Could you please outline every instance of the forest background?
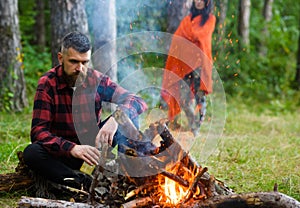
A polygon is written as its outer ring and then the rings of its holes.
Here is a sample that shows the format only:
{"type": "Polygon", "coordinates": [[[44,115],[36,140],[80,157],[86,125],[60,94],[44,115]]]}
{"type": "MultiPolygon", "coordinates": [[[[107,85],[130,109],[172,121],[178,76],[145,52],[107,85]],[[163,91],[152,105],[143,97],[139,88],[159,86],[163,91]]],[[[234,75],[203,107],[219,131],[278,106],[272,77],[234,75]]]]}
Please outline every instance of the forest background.
{"type": "MultiPolygon", "coordinates": [[[[214,66],[219,75],[225,90],[227,103],[227,120],[223,137],[219,144],[219,152],[211,157],[206,163],[216,175],[229,182],[231,186],[239,191],[253,191],[270,190],[274,182],[281,183],[281,191],[299,199],[300,191],[300,164],[296,161],[300,158],[298,148],[300,144],[299,126],[300,84],[300,49],[299,44],[300,12],[300,2],[288,0],[263,1],[257,0],[221,0],[215,2],[214,13],[218,20],[213,37],[213,46],[214,66]]],[[[0,4],[0,16],[6,14],[8,6],[16,8],[18,21],[18,27],[13,27],[12,34],[19,34],[19,47],[5,44],[7,36],[3,17],[0,27],[1,35],[0,48],[0,83],[1,88],[0,99],[0,140],[3,147],[0,153],[2,167],[1,173],[12,172],[17,162],[15,151],[22,150],[29,141],[30,121],[33,97],[38,78],[54,65],[52,49],[56,47],[52,43],[57,41],[59,35],[71,29],[58,17],[71,12],[68,6],[76,4],[77,12],[77,22],[68,25],[79,29],[87,24],[87,30],[96,46],[97,28],[95,22],[95,1],[89,0],[46,1],[40,0],[19,1],[15,0],[3,0],[0,4]]],[[[115,29],[111,29],[103,21],[99,27],[107,26],[107,30],[103,29],[101,37],[107,41],[135,32],[146,31],[159,31],[172,33],[187,10],[190,0],[147,0],[143,1],[137,0],[129,1],[117,0],[108,2],[114,6],[114,13],[106,8],[106,16],[115,20],[115,29]]],[[[131,57],[132,69],[151,67],[164,67],[165,56],[158,56],[158,54],[144,54],[131,57]]],[[[122,74],[116,71],[114,76],[117,80],[122,78],[122,74]]],[[[194,157],[200,157],[196,152],[194,157]]]]}

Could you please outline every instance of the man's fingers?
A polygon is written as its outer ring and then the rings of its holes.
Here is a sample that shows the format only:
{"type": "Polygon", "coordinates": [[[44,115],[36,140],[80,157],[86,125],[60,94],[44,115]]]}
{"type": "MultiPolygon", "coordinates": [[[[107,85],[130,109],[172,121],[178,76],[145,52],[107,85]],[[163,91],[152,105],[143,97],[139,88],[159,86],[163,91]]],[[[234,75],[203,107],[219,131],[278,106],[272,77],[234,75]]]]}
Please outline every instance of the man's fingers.
{"type": "Polygon", "coordinates": [[[90,165],[97,165],[98,163],[99,157],[100,155],[98,151],[96,152],[95,153],[92,149],[90,150],[86,150],[88,151],[84,154],[83,155],[83,159],[90,165]]]}
{"type": "Polygon", "coordinates": [[[110,132],[99,132],[97,136],[95,142],[97,143],[95,144],[96,148],[102,147],[101,146],[100,142],[101,143],[106,143],[112,145],[113,138],[113,134],[110,132]]]}

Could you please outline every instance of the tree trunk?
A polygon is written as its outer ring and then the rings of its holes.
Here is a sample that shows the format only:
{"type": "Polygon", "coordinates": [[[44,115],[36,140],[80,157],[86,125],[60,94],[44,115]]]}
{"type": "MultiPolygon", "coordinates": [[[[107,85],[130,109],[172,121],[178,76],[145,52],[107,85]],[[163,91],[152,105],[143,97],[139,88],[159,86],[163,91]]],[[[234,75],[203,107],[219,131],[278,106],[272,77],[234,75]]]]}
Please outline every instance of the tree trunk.
{"type": "Polygon", "coordinates": [[[239,3],[239,23],[238,32],[241,38],[241,41],[242,47],[248,47],[250,44],[249,34],[250,20],[250,13],[251,1],[249,0],[240,0],[239,3]]]}
{"type": "Polygon", "coordinates": [[[94,39],[93,46],[94,47],[93,54],[93,62],[94,68],[109,76],[112,80],[117,81],[117,68],[116,51],[116,47],[115,40],[117,35],[116,22],[116,17],[115,0],[111,0],[109,1],[93,1],[91,2],[93,10],[91,14],[91,28],[93,35],[93,41],[94,39]]]}
{"type": "Polygon", "coordinates": [[[38,46],[39,51],[42,52],[43,52],[46,46],[46,36],[45,21],[45,17],[44,13],[45,7],[45,1],[43,0],[37,0],[35,1],[37,13],[35,17],[35,23],[36,21],[35,28],[35,42],[38,46]]]}
{"type": "MultiPolygon", "coordinates": [[[[300,90],[300,36],[298,36],[298,49],[297,60],[296,71],[295,84],[295,88],[299,90],[300,90]]],[[[300,30],[300,16],[299,19],[299,23],[298,28],[299,26],[299,32],[300,30]]]]}
{"type": "Polygon", "coordinates": [[[51,31],[52,39],[51,43],[52,65],[54,66],[58,64],[57,55],[59,51],[62,38],[68,33],[73,31],[77,31],[81,32],[86,35],[89,35],[88,30],[88,25],[87,18],[85,10],[85,0],[50,0],[51,26],[52,26],[51,31]]]}
{"type": "Polygon", "coordinates": [[[167,32],[172,33],[174,33],[179,25],[179,24],[183,18],[187,15],[188,15],[190,8],[192,4],[192,0],[171,0],[169,4],[168,3],[167,14],[167,24],[168,24],[167,28],[167,32]]]}
{"type": "Polygon", "coordinates": [[[20,111],[28,105],[26,94],[26,87],[23,70],[23,57],[21,53],[22,47],[21,48],[20,35],[19,23],[18,10],[18,0],[1,0],[0,3],[0,90],[0,110],[8,110],[20,111]]]}
{"type": "Polygon", "coordinates": [[[273,0],[265,0],[264,3],[263,15],[265,20],[264,29],[263,27],[262,36],[259,52],[259,53],[261,56],[265,56],[267,53],[268,48],[266,44],[266,40],[268,39],[269,35],[269,31],[268,27],[273,15],[272,12],[273,0]]]}
{"type": "Polygon", "coordinates": [[[224,46],[223,41],[224,43],[226,28],[225,21],[227,13],[228,5],[228,0],[221,0],[217,2],[217,5],[219,13],[219,17],[217,23],[216,22],[217,38],[215,44],[215,50],[217,54],[221,54],[224,50],[224,46]]]}

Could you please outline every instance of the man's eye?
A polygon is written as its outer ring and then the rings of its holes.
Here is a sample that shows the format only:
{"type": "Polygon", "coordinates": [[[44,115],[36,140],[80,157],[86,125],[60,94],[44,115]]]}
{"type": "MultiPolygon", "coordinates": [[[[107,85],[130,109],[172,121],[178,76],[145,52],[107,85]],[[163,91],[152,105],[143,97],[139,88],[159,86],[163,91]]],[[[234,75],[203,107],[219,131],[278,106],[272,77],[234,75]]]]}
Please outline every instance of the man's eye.
{"type": "Polygon", "coordinates": [[[82,61],[72,60],[68,60],[71,62],[69,63],[75,64],[82,63],[80,64],[85,65],[89,63],[89,61],[84,61],[80,62],[82,61]]]}
{"type": "Polygon", "coordinates": [[[79,63],[79,61],[75,60],[70,60],[70,63],[75,64],[79,63]]]}

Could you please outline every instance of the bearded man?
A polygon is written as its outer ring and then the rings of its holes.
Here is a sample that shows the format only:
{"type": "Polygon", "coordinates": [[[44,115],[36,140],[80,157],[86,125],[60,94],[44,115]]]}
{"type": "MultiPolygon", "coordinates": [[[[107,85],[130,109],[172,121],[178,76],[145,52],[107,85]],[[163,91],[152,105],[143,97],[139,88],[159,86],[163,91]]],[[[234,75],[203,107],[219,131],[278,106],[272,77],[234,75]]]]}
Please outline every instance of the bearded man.
{"type": "Polygon", "coordinates": [[[98,148],[101,143],[107,143],[112,146],[124,138],[118,132],[118,124],[111,115],[105,121],[101,121],[102,102],[108,102],[113,103],[123,110],[134,123],[138,126],[137,121],[138,115],[147,110],[147,105],[141,98],[126,90],[114,82],[107,76],[94,69],[88,67],[91,56],[91,47],[90,42],[87,36],[79,32],[70,32],[63,39],[60,52],[58,54],[59,65],[51,69],[42,76],[39,80],[34,100],[31,133],[31,143],[24,149],[24,161],[33,171],[56,183],[63,184],[79,188],[84,185],[87,190],[91,182],[90,178],[78,171],[84,162],[90,165],[97,165],[101,159],[98,148]]]}

